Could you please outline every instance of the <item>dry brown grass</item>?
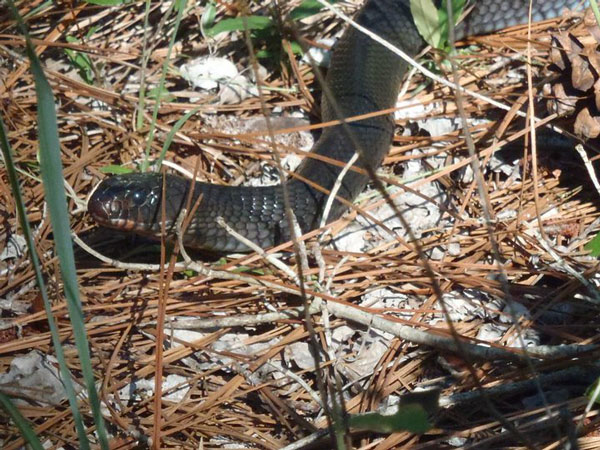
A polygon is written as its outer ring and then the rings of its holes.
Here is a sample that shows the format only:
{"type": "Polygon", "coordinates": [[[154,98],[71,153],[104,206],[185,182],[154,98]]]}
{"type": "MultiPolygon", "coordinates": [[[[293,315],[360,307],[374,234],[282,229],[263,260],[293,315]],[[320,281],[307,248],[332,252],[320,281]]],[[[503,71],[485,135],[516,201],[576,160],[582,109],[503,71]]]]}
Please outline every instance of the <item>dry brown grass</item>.
{"type": "MultiPolygon", "coordinates": [[[[598,230],[597,194],[577,153],[537,148],[538,170],[533,178],[531,156],[526,157],[524,181],[488,171],[484,178],[488,196],[482,201],[474,183],[460,175],[470,159],[460,132],[438,137],[398,135],[385,162],[384,179],[396,185],[405,162],[436,155],[445,159],[443,168],[410,185],[411,190],[428,183],[439,183],[447,193],[450,212],[439,226],[420,231],[420,243],[426,252],[442,248],[444,256],[427,261],[436,277],[432,281],[412,245],[396,239],[375,240],[370,251],[355,254],[326,247],[307,260],[306,287],[309,301],[324,300],[339,307],[313,314],[314,337],[322,351],[323,370],[298,365],[310,336],[300,314],[264,321],[261,314],[298,309],[298,285],[289,275],[255,255],[226,259],[217,269],[241,275],[228,277],[114,268],[77,249],[79,278],[95,372],[115,448],[142,448],[160,434],[160,448],[221,448],[229,443],[244,448],[281,448],[327,426],[314,396],[318,379],[335,391],[337,381],[344,387],[345,409],[350,413],[372,411],[419,387],[439,386],[446,405],[437,415],[435,428],[424,435],[354,433],[352,442],[358,449],[445,448],[450,437],[468,438],[465,443],[497,448],[535,443],[540,448],[558,448],[581,419],[580,448],[596,448],[598,419],[594,410],[583,417],[586,401],[582,390],[595,374],[583,364],[597,361],[596,349],[572,358],[541,358],[528,365],[516,357],[515,337],[534,333],[556,353],[562,344],[595,345],[598,340],[598,306],[574,273],[597,285],[597,261],[586,256],[583,246],[598,230]],[[506,325],[499,339],[489,345],[506,359],[484,360],[380,333],[374,327],[344,318],[356,311],[453,342],[435,287],[449,297],[468,296],[472,309],[452,322],[464,343],[483,344],[477,337],[483,325],[506,325]],[[157,372],[187,389],[181,398],[157,401],[150,387],[131,400],[121,398],[131,384],[153,379],[157,372]],[[358,306],[366,294],[380,288],[407,300],[402,306],[358,306]],[[497,310],[508,293],[530,312],[511,326],[510,312],[497,310]],[[536,375],[558,377],[544,386],[547,405],[540,407],[536,389],[517,384],[536,375]],[[480,399],[469,401],[454,395],[501,386],[507,390],[489,394],[495,413],[480,399]],[[492,243],[496,242],[507,280],[501,283],[492,243]],[[481,219],[484,208],[489,208],[491,236],[481,219]],[[568,313],[551,322],[548,312],[558,308],[568,313]],[[538,229],[541,222],[553,253],[549,251],[538,229]],[[335,342],[336,331],[347,330],[342,343],[335,342]],[[354,362],[363,360],[368,368],[363,374],[354,362]],[[458,253],[447,252],[450,245],[461,245],[458,253]],[[380,355],[376,361],[366,362],[368,353],[380,355]],[[196,328],[193,334],[180,334],[184,327],[196,328]],[[510,422],[519,433],[505,431],[510,422]]],[[[101,167],[138,160],[143,152],[154,101],[148,99],[144,111],[137,110],[140,72],[144,67],[147,85],[157,85],[174,18],[160,15],[161,3],[154,3],[147,44],[143,46],[144,5],[140,2],[117,8],[58,3],[27,19],[56,97],[65,177],[78,199],[70,199],[73,231],[99,251],[120,258],[139,244],[114,233],[99,232],[77,205],[103,176],[101,167]],[[98,76],[93,86],[84,83],[65,59],[64,47],[85,52],[95,64],[98,76]],[[135,117],[142,113],[146,119],[143,129],[135,129],[135,117]],[[66,43],[66,34],[84,39],[80,45],[66,43]],[[92,26],[98,27],[90,38],[84,38],[92,26]]],[[[36,165],[36,104],[33,82],[23,55],[23,43],[8,15],[2,15],[0,40],[2,113],[18,163],[30,221],[35,226],[38,248],[53,295],[55,314],[66,346],[72,344],[66,306],[55,276],[57,266],[36,165]]],[[[167,157],[191,169],[200,157],[200,173],[212,182],[238,183],[257,173],[256,160],[271,160],[264,132],[227,136],[198,113],[179,133],[167,157]]],[[[50,339],[27,254],[3,261],[0,285],[3,330],[0,345],[0,373],[8,371],[13,358],[34,351],[52,355],[50,339]]],[[[526,81],[507,83],[509,73],[523,63],[510,61],[487,76],[498,55],[511,57],[525,48],[526,29],[520,27],[507,37],[481,37],[482,50],[465,57],[460,83],[510,105],[527,101],[526,81]]],[[[166,86],[176,97],[161,104],[153,150],[157,154],[167,133],[185,111],[202,104],[201,113],[220,112],[243,120],[261,114],[258,97],[228,107],[211,104],[211,95],[194,92],[174,73],[168,74],[166,86]]],[[[262,100],[272,109],[315,111],[315,102],[306,88],[312,86],[313,76],[306,66],[283,64],[267,78],[268,92],[262,100]]],[[[41,437],[54,447],[78,447],[67,402],[52,406],[36,404],[34,395],[21,393],[30,403],[20,409],[41,437]]],[[[487,164],[494,147],[493,138],[510,140],[528,130],[512,113],[502,114],[482,101],[465,98],[464,107],[469,117],[498,117],[495,123],[471,126],[482,164],[487,164]]],[[[188,56],[206,54],[208,47],[197,29],[203,6],[193,6],[186,15],[173,64],[178,67],[188,56]]],[[[427,85],[413,100],[437,106],[428,116],[457,116],[451,90],[427,85]]],[[[4,173],[0,173],[2,247],[18,232],[12,195],[4,173]]],[[[535,27],[535,76],[539,81],[547,55],[550,27],[535,27]]],[[[225,39],[216,51],[248,66],[244,44],[225,39]]],[[[16,449],[23,444],[15,427],[4,418],[0,424],[3,448],[16,449]]],[[[336,21],[326,14],[303,31],[310,39],[330,34],[336,21]]],[[[384,202],[381,195],[360,202],[360,210],[372,211],[384,202]]],[[[353,212],[330,227],[339,235],[357,213],[353,212]]],[[[134,261],[158,263],[158,253],[145,251],[134,261]]],[[[73,350],[66,352],[74,375],[78,376],[78,358],[73,350]]],[[[295,259],[287,252],[281,259],[295,272],[295,259]]],[[[22,14],[43,2],[20,2],[22,14]]],[[[425,79],[419,76],[410,79],[409,93],[425,79]]],[[[581,26],[572,32],[586,34],[581,26]]]]}

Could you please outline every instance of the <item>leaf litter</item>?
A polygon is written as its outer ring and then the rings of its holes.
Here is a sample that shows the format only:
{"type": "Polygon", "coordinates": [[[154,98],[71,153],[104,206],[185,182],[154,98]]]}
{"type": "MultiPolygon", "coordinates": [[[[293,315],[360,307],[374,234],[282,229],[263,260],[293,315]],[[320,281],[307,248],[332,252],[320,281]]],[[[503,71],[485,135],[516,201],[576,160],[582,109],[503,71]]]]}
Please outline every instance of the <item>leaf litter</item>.
{"type": "MultiPolygon", "coordinates": [[[[172,18],[153,16],[144,48],[143,7],[136,3],[107,9],[84,5],[60,26],[48,18],[71,13],[52,3],[28,20],[43,60],[51,63],[47,73],[56,95],[66,179],[77,198],[70,198],[73,231],[102,253],[139,264],[140,270],[124,269],[103,263],[81,250],[77,254],[81,289],[95,371],[115,442],[133,449],[160,424],[161,448],[285,447],[326,427],[318,381],[341,391],[348,413],[394,410],[404,393],[435,387],[441,390],[443,408],[436,415],[435,428],[420,436],[406,432],[353,434],[352,441],[357,448],[434,448],[464,445],[522,446],[519,435],[506,431],[506,422],[540,445],[559,446],[567,434],[549,432],[583,423],[577,442],[582,449],[597,441],[597,413],[585,412],[585,384],[598,375],[594,351],[534,365],[533,372],[514,360],[500,358],[484,360],[436,345],[441,340],[452,341],[447,319],[464,341],[494,350],[528,348],[535,353],[598,343],[597,301],[572,273],[576,272],[597,287],[596,262],[583,247],[599,230],[597,198],[584,164],[572,149],[538,148],[538,175],[532,178],[532,157],[522,147],[494,149],[495,140],[510,139],[526,128],[513,112],[503,115],[480,99],[464,99],[464,106],[484,169],[485,199],[477,192],[452,92],[447,87],[432,87],[422,75],[411,76],[399,112],[411,107],[410,119],[397,115],[398,132],[380,173],[422,246],[444,298],[436,298],[434,286],[406,233],[375,189],[361,195],[354,210],[328,228],[333,241],[310,252],[304,276],[312,303],[324,302],[312,314],[322,369],[317,373],[309,332],[304,326],[298,297],[285,292],[299,289],[284,272],[255,254],[223,257],[213,268],[238,273],[239,277],[221,278],[193,272],[179,273],[162,288],[159,274],[142,266],[159,258],[146,241],[99,231],[76,206],[102,177],[101,167],[140,160],[155,99],[149,96],[143,111],[137,110],[142,69],[148,90],[157,87],[172,18]],[[83,52],[99,77],[87,84],[63,51],[64,47],[83,52]],[[381,317],[392,325],[421,331],[432,340],[426,345],[377,326],[381,317]],[[157,366],[163,376],[162,410],[155,412],[153,398],[157,366]],[[163,359],[155,358],[157,320],[164,320],[163,359]],[[477,383],[489,392],[500,418],[477,397],[477,383]],[[545,395],[520,383],[535,375],[545,395]],[[492,218],[489,234],[481,214],[486,207],[492,218]],[[493,242],[501,255],[504,273],[498,270],[493,242]],[[585,376],[563,375],[563,371],[582,368],[585,376]],[[166,318],[159,316],[159,302],[165,300],[166,318]],[[136,116],[142,115],[144,127],[136,129],[136,116]],[[80,39],[76,45],[65,37],[72,34],[80,39]],[[146,245],[138,256],[129,253],[146,245]]],[[[308,65],[283,59],[269,63],[262,99],[253,95],[231,104],[220,102],[213,92],[198,93],[173,71],[166,78],[169,97],[160,104],[154,148],[157,154],[168,131],[187,110],[201,107],[176,135],[167,158],[192,169],[198,160],[200,177],[223,184],[251,183],[272,160],[270,139],[263,127],[245,128],[245,123],[262,120],[261,100],[276,118],[300,117],[319,123],[313,93],[296,87],[317,85],[308,65]]],[[[2,113],[21,172],[23,189],[48,278],[53,281],[56,268],[36,164],[35,99],[32,77],[23,68],[22,43],[11,21],[4,21],[1,47],[3,90],[2,113]]],[[[4,219],[2,253],[0,373],[10,373],[11,364],[29,356],[53,353],[27,255],[11,249],[19,234],[10,191],[3,183],[1,212],[4,219]]],[[[527,32],[518,27],[507,35],[468,39],[477,52],[461,55],[461,85],[516,105],[527,89],[521,63],[527,32]]],[[[196,26],[204,6],[192,5],[185,18],[190,33],[177,42],[173,65],[177,67],[198,55],[218,54],[244,72],[251,66],[241,33],[219,38],[217,48],[209,48],[196,26]]],[[[57,448],[76,439],[71,418],[63,409],[24,396],[28,406],[22,411],[40,435],[57,448]],[[46,421],[59,424],[46,435],[46,421]]],[[[544,78],[554,23],[534,29],[535,78],[544,78]]],[[[311,42],[339,31],[340,24],[326,12],[300,30],[311,42]]],[[[66,344],[70,343],[66,308],[60,286],[54,286],[55,315],[66,344]]],[[[4,420],[0,426],[3,448],[17,448],[24,444],[15,426],[4,420]]],[[[285,155],[303,155],[306,146],[295,138],[278,146],[285,155]]],[[[297,271],[289,244],[279,250],[280,261],[297,271]]],[[[579,40],[590,40],[585,24],[568,28],[579,40]]],[[[310,126],[303,122],[276,128],[306,133],[310,126]]],[[[76,354],[67,352],[74,376],[78,376],[76,354]]],[[[220,14],[235,15],[236,11],[220,4],[220,14]]],[[[594,164],[594,147],[591,141],[586,148],[594,164]]]]}

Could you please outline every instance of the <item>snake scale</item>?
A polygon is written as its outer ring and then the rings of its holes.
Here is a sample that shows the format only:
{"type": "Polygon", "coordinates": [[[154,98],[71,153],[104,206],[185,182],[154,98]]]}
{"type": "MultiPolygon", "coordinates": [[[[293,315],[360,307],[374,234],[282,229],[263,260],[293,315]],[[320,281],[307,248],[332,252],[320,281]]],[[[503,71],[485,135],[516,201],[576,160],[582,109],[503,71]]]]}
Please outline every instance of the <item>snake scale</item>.
{"type": "MultiPolygon", "coordinates": [[[[394,125],[391,115],[382,115],[326,128],[310,152],[342,163],[335,165],[320,159],[306,157],[294,175],[282,185],[263,187],[235,187],[195,182],[193,199],[202,194],[202,199],[183,237],[184,244],[190,247],[217,252],[237,252],[250,250],[216,222],[220,216],[237,232],[263,248],[279,244],[289,239],[290,234],[284,206],[284,189],[288,191],[291,207],[303,232],[307,232],[319,226],[328,194],[334,186],[343,166],[360,150],[356,166],[373,171],[379,167],[392,142],[394,125]]],[[[397,100],[399,87],[407,67],[406,62],[361,32],[349,26],[335,46],[326,80],[330,96],[322,95],[322,120],[327,121],[356,116],[392,108],[397,100]]],[[[158,173],[136,173],[109,177],[100,183],[90,198],[87,209],[99,225],[151,236],[160,236],[163,175],[158,173]]],[[[408,0],[369,0],[357,14],[355,21],[413,57],[425,46],[414,24],[408,0]]],[[[469,15],[456,29],[457,38],[491,32],[510,26],[528,22],[529,0],[476,0],[469,15]]],[[[173,175],[166,175],[165,218],[166,229],[172,234],[175,222],[186,201],[192,181],[173,175]]],[[[533,20],[538,21],[558,16],[564,9],[578,6],[579,0],[533,0],[533,20]]],[[[344,177],[336,195],[350,202],[362,191],[369,180],[369,176],[350,170],[344,177]]],[[[338,219],[348,207],[342,202],[335,200],[327,217],[328,222],[338,219]]]]}

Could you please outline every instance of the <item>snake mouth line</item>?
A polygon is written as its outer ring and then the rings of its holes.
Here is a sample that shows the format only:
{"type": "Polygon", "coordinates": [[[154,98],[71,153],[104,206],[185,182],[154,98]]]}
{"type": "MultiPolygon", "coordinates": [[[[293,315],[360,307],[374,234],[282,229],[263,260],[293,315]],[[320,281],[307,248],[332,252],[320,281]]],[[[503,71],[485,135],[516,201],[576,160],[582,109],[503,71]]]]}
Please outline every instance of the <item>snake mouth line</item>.
{"type": "Polygon", "coordinates": [[[133,215],[134,211],[125,209],[128,213],[128,217],[117,217],[111,216],[110,208],[100,202],[89,201],[88,211],[95,222],[102,226],[123,231],[133,231],[141,233],[149,232],[152,226],[152,224],[146,222],[140,213],[133,215]]]}
{"type": "Polygon", "coordinates": [[[95,222],[104,227],[126,231],[132,231],[137,229],[140,225],[136,220],[129,218],[110,218],[109,216],[102,206],[92,202],[88,207],[88,211],[95,222]]]}
{"type": "Polygon", "coordinates": [[[104,225],[107,226],[125,231],[131,231],[135,230],[140,227],[141,224],[131,219],[117,219],[115,220],[108,221],[108,225],[104,225]]]}

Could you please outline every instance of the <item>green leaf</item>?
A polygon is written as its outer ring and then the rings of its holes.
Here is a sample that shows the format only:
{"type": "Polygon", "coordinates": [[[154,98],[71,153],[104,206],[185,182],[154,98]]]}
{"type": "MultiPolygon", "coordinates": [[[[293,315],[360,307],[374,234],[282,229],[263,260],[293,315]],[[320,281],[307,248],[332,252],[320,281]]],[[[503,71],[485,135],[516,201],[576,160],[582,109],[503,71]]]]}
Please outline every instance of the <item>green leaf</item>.
{"type": "Polygon", "coordinates": [[[416,27],[421,35],[428,44],[436,48],[439,48],[439,44],[442,40],[442,30],[440,25],[438,11],[432,0],[411,0],[410,5],[411,11],[416,27]]]}
{"type": "Polygon", "coordinates": [[[600,379],[598,379],[593,383],[586,389],[585,394],[592,402],[600,404],[600,379]]]}
{"type": "Polygon", "coordinates": [[[86,39],[90,39],[92,35],[96,32],[99,27],[98,25],[93,25],[95,26],[91,26],[87,33],[86,32],[86,36],[85,34],[86,39]]]}
{"type": "MultiPolygon", "coordinates": [[[[414,20],[418,30],[421,35],[428,44],[435,48],[445,50],[449,40],[448,15],[446,6],[444,1],[442,7],[438,10],[432,0],[411,0],[410,5],[414,20]]],[[[452,9],[453,23],[456,23],[464,8],[466,0],[452,0],[452,9]]]]}
{"type": "Polygon", "coordinates": [[[303,55],[304,52],[303,52],[302,48],[298,42],[294,41],[292,41],[291,43],[290,41],[290,46],[293,53],[297,55],[303,55]]]}
{"type": "MultiPolygon", "coordinates": [[[[448,13],[447,9],[444,4],[444,7],[442,7],[438,10],[438,14],[439,22],[441,29],[441,34],[444,42],[440,42],[440,46],[445,46],[446,46],[449,40],[449,28],[448,13]]],[[[466,0],[452,0],[452,15],[453,13],[452,23],[456,24],[462,13],[466,2],[466,0]]],[[[443,47],[436,47],[441,48],[443,47]]]]}
{"type": "Polygon", "coordinates": [[[237,273],[248,273],[258,275],[265,275],[266,273],[264,269],[260,269],[247,266],[243,265],[239,266],[236,266],[232,271],[232,272],[237,273]]]}
{"type": "Polygon", "coordinates": [[[600,233],[599,233],[590,241],[584,246],[584,249],[590,252],[591,257],[596,257],[600,256],[600,233]]]}
{"type": "Polygon", "coordinates": [[[401,408],[394,415],[384,415],[377,413],[369,413],[358,416],[351,416],[350,421],[350,427],[381,433],[390,433],[402,431],[408,431],[414,433],[423,433],[427,431],[431,428],[426,411],[419,405],[413,404],[401,408]]]}
{"type": "Polygon", "coordinates": [[[391,433],[401,431],[406,431],[421,434],[429,430],[432,426],[429,421],[428,416],[438,410],[439,390],[433,390],[421,392],[408,394],[401,397],[398,410],[395,414],[389,415],[385,415],[378,413],[369,413],[350,416],[349,421],[350,427],[382,433],[391,433]]]}
{"type": "Polygon", "coordinates": [[[163,101],[169,102],[174,100],[176,96],[172,95],[163,85],[162,89],[158,86],[148,90],[146,97],[152,99],[156,99],[160,98],[162,102],[163,101]]]}
{"type": "Polygon", "coordinates": [[[276,53],[270,50],[266,49],[262,49],[257,51],[255,56],[259,59],[270,59],[270,60],[275,58],[276,53]]]}
{"type": "Polygon", "coordinates": [[[99,169],[101,173],[113,175],[131,173],[135,171],[131,168],[118,165],[108,165],[99,169]]]}
{"type": "MultiPolygon", "coordinates": [[[[320,12],[324,7],[323,5],[316,0],[304,0],[299,6],[290,11],[289,15],[290,19],[295,20],[301,20],[308,17],[312,16],[320,12]]],[[[329,3],[334,3],[338,0],[329,0],[329,3]]]]}
{"type": "Polygon", "coordinates": [[[254,16],[247,16],[244,21],[244,17],[239,17],[227,19],[224,19],[215,24],[215,26],[206,30],[207,36],[214,36],[222,32],[240,31],[245,29],[254,30],[263,30],[274,27],[274,23],[272,19],[268,17],[252,15],[254,16]]]}
{"type": "MultiPolygon", "coordinates": [[[[94,77],[93,65],[92,61],[87,54],[77,51],[70,49],[65,49],[66,54],[71,63],[77,68],[80,75],[83,80],[88,84],[92,84],[94,77]]],[[[80,40],[72,36],[66,36],[66,41],[70,43],[80,43],[80,40]]]]}
{"type": "Polygon", "coordinates": [[[216,5],[211,1],[206,6],[201,17],[201,25],[205,31],[206,30],[211,29],[215,23],[215,19],[217,11],[216,5]]]}

